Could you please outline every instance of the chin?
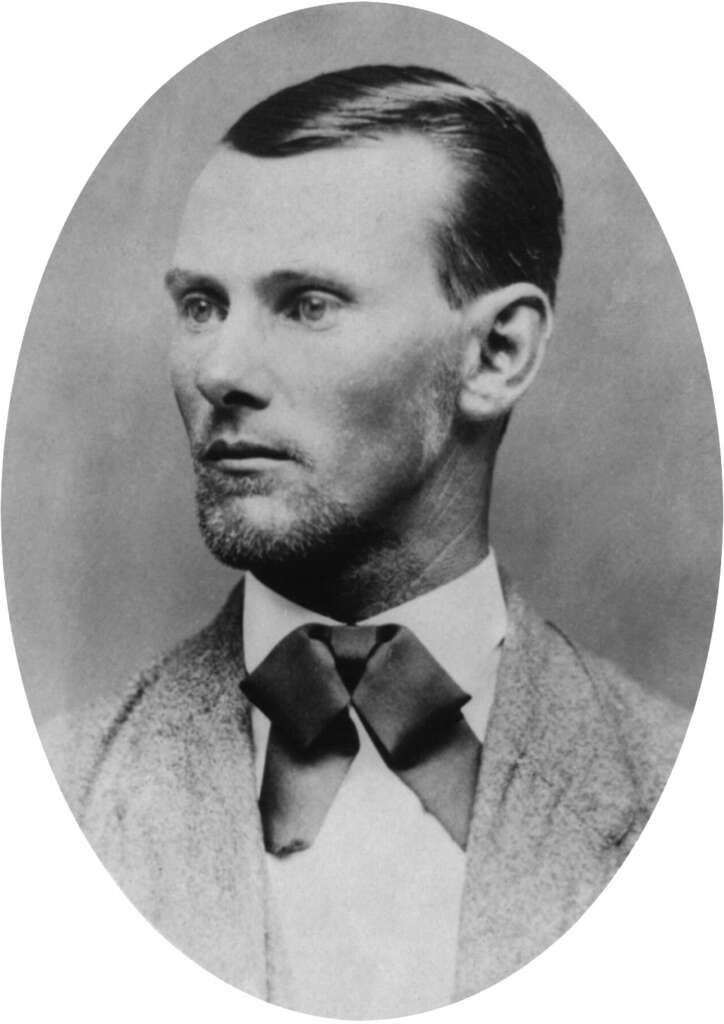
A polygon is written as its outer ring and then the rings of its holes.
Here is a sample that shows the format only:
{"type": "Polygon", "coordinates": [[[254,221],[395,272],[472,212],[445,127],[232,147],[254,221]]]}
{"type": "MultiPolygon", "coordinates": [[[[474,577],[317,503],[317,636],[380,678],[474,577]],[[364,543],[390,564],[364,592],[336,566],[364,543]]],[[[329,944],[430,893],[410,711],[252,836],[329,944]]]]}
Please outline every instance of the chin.
{"type": "Polygon", "coordinates": [[[224,564],[237,569],[260,570],[323,560],[360,550],[366,531],[347,507],[311,488],[283,489],[263,478],[253,477],[228,482],[217,474],[200,471],[197,478],[197,507],[200,530],[209,550],[224,564]]]}

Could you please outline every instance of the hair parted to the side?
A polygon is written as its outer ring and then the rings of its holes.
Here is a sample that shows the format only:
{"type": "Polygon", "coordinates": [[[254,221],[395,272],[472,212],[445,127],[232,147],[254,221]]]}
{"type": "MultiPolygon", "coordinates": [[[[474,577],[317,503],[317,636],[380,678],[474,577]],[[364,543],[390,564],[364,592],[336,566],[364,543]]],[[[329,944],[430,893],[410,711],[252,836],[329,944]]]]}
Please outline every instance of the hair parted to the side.
{"type": "Polygon", "coordinates": [[[450,303],[456,307],[489,289],[521,281],[536,283],[554,301],[562,249],[563,199],[559,176],[533,118],[481,86],[471,86],[443,72],[416,66],[366,65],[321,75],[277,92],[243,114],[223,137],[222,144],[257,157],[285,157],[320,149],[353,144],[361,139],[378,139],[390,133],[414,132],[443,147],[461,171],[459,190],[441,219],[437,238],[441,282],[450,303]]]}

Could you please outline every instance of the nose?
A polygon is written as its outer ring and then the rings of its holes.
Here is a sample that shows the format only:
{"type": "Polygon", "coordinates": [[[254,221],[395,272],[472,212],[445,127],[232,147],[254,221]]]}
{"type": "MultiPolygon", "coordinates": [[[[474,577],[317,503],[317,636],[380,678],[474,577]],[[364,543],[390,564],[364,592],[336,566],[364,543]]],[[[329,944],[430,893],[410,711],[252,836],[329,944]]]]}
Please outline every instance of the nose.
{"type": "Polygon", "coordinates": [[[264,360],[264,347],[262,333],[257,326],[227,317],[209,341],[198,361],[196,383],[199,390],[211,405],[220,409],[230,409],[240,407],[262,409],[270,403],[272,390],[270,374],[264,360]]]}

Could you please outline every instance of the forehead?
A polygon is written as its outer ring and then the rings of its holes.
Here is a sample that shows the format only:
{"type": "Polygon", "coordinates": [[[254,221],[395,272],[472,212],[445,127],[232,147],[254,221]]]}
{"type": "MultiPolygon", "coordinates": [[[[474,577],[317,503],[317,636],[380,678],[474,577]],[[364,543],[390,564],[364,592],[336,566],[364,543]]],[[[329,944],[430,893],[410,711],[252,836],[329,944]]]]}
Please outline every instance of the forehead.
{"type": "Polygon", "coordinates": [[[222,148],[212,157],[192,188],[183,219],[175,258],[178,265],[215,272],[273,270],[281,259],[289,267],[315,260],[323,263],[353,261],[356,268],[374,270],[400,263],[400,256],[433,264],[431,234],[455,188],[455,170],[449,157],[439,147],[416,135],[399,135],[282,158],[259,158],[222,148]]]}

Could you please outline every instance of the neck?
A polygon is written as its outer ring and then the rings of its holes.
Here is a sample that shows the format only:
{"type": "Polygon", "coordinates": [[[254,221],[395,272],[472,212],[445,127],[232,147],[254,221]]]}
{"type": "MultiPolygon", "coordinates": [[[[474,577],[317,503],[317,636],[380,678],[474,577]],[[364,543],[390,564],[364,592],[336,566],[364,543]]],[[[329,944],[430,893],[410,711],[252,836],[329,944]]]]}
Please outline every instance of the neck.
{"type": "Polygon", "coordinates": [[[314,612],[345,622],[359,622],[383,611],[398,606],[459,577],[484,559],[489,551],[486,520],[478,517],[477,521],[471,521],[452,537],[436,543],[434,531],[429,533],[416,544],[381,544],[374,549],[356,553],[354,558],[320,558],[294,567],[294,571],[281,567],[254,568],[254,573],[266,586],[290,600],[314,612]]]}
{"type": "Polygon", "coordinates": [[[254,575],[272,590],[311,611],[348,623],[358,622],[420,596],[457,578],[481,562],[489,552],[488,521],[495,450],[473,437],[468,444],[457,446],[441,463],[435,476],[424,485],[413,501],[406,501],[390,511],[385,521],[363,536],[351,538],[335,551],[291,565],[253,566],[254,575]]]}

